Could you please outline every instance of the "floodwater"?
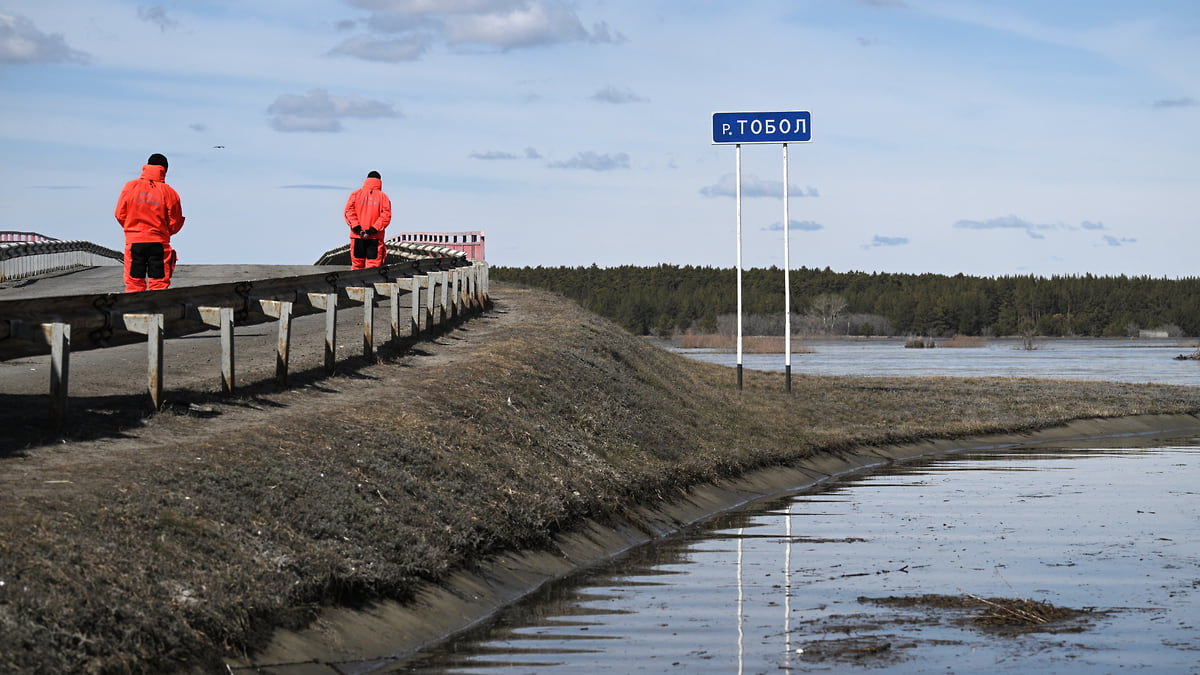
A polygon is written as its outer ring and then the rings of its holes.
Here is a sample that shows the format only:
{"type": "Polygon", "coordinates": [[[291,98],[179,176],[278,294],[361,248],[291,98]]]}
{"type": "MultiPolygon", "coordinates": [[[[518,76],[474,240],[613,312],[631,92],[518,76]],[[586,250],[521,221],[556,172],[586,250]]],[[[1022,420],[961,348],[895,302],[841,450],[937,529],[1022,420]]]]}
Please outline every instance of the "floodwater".
{"type": "MultiPolygon", "coordinates": [[[[833,340],[798,340],[793,342],[792,374],[885,376],[1026,377],[1200,385],[1200,360],[1178,361],[1174,357],[1195,353],[1197,339],[1036,339],[1031,351],[1018,339],[989,339],[981,347],[916,349],[904,347],[904,340],[896,338],[849,338],[833,340]],[[797,353],[806,348],[812,353],[797,353]]],[[[784,371],[787,358],[782,354],[743,354],[743,369],[784,371]]],[[[734,367],[737,362],[736,353],[716,350],[674,349],[695,359],[734,367]]]]}
{"type": "Polygon", "coordinates": [[[929,459],[754,503],[541,590],[478,628],[393,667],[411,673],[771,673],[775,672],[1004,673],[1088,673],[1143,672],[1200,673],[1200,438],[1193,436],[1104,439],[1104,443],[1029,447],[929,459]],[[1023,599],[1079,611],[1077,617],[1038,624],[1017,617],[1016,625],[996,629],[976,621],[989,605],[963,609],[952,602],[977,598],[992,602],[1023,599]]]}
{"type": "MultiPolygon", "coordinates": [[[[1200,437],[1190,434],[1116,438],[951,455],[901,464],[757,502],[546,587],[474,629],[389,668],[423,673],[770,673],[774,672],[1023,673],[1200,672],[1200,437]],[[1007,602],[1026,599],[1049,609],[1074,610],[1076,616],[1040,624],[1018,615],[1013,625],[989,626],[979,618],[1007,602]]],[[[812,353],[793,354],[793,374],[896,376],[1032,377],[1200,385],[1200,362],[1173,359],[1195,351],[1195,342],[1174,340],[1039,340],[1031,351],[1015,340],[988,340],[982,348],[907,349],[896,339],[804,341],[812,353]]],[[[783,371],[784,355],[746,354],[744,368],[783,371]]],[[[696,359],[734,366],[734,353],[678,349],[696,359]]]]}

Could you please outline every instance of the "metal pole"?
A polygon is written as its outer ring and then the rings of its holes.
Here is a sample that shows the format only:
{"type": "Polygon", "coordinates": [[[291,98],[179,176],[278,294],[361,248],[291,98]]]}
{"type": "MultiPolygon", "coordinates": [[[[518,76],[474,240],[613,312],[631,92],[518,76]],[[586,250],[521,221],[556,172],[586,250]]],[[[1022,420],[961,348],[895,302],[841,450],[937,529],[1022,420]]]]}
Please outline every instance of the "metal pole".
{"type": "Polygon", "coordinates": [[[736,201],[737,245],[737,320],[736,357],[737,383],[738,391],[742,390],[743,384],[743,338],[742,309],[743,305],[742,276],[742,193],[741,170],[741,143],[736,145],[736,201]]]}
{"type": "Polygon", "coordinates": [[[789,233],[790,228],[788,174],[788,144],[783,142],[783,219],[784,241],[784,274],[785,296],[785,391],[791,393],[791,333],[790,310],[790,256],[789,233]]]}

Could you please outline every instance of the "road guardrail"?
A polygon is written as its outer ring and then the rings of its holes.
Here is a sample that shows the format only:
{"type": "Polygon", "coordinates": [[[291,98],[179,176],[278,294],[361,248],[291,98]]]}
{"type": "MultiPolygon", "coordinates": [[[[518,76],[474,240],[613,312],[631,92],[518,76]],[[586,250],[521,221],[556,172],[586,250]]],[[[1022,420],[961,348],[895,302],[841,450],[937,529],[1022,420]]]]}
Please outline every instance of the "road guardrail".
{"type": "Polygon", "coordinates": [[[326,313],[325,368],[332,372],[338,309],[357,306],[363,307],[363,355],[374,359],[373,322],[375,304],[387,297],[392,338],[418,335],[423,325],[426,330],[484,308],[488,301],[487,263],[467,260],[459,251],[452,256],[420,258],[362,270],[348,270],[263,280],[230,282],[137,293],[112,293],[0,301],[0,360],[50,353],[50,417],[60,427],[67,415],[70,352],[146,341],[148,350],[147,389],[155,409],[162,405],[163,339],[216,329],[221,331],[221,385],[224,392],[234,391],[234,326],[277,321],[276,380],[286,386],[292,317],[320,312],[326,313]],[[407,298],[407,312],[401,310],[402,298],[407,298]]]}

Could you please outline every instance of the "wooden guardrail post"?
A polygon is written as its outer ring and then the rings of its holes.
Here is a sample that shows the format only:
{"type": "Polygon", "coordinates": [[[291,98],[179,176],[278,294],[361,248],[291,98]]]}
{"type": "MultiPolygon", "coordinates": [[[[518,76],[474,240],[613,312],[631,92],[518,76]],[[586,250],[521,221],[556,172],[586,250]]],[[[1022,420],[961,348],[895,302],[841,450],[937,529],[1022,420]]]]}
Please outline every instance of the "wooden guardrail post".
{"type": "Polygon", "coordinates": [[[164,327],[164,314],[143,314],[127,313],[119,315],[121,322],[126,330],[147,336],[148,359],[147,382],[148,390],[154,410],[159,410],[162,404],[164,327]]]}
{"type": "Polygon", "coordinates": [[[396,279],[394,283],[398,291],[405,290],[409,292],[411,313],[410,324],[410,335],[415,337],[419,333],[420,305],[420,281],[416,278],[396,279]]]}
{"type": "Polygon", "coordinates": [[[60,430],[65,427],[68,405],[70,341],[71,328],[70,324],[56,322],[42,325],[51,347],[50,398],[50,418],[55,429],[60,430]]]}
{"type": "Polygon", "coordinates": [[[346,287],[346,292],[349,298],[358,302],[362,302],[364,307],[363,326],[363,356],[369,360],[374,360],[375,356],[373,344],[373,316],[375,289],[371,287],[346,287]]]}
{"type": "Polygon", "coordinates": [[[336,354],[336,318],[338,297],[337,293],[308,293],[307,298],[312,307],[325,310],[324,368],[326,373],[332,374],[335,370],[336,354]]]}
{"type": "Polygon", "coordinates": [[[435,308],[436,304],[435,297],[438,276],[438,272],[431,272],[425,276],[428,291],[426,302],[426,329],[429,330],[435,325],[435,308]]]}
{"type": "Polygon", "coordinates": [[[473,312],[477,309],[474,296],[476,279],[476,267],[473,263],[470,267],[464,268],[464,286],[463,290],[464,302],[467,311],[473,312]]]}
{"type": "Polygon", "coordinates": [[[429,284],[427,275],[416,275],[412,277],[412,330],[412,335],[415,337],[419,335],[421,328],[421,320],[424,313],[422,310],[422,289],[429,284]]]}
{"type": "Polygon", "coordinates": [[[278,319],[278,335],[276,355],[276,379],[278,384],[285,387],[287,381],[290,339],[290,331],[293,314],[293,301],[258,299],[257,301],[263,313],[267,316],[278,319]]]}
{"type": "Polygon", "coordinates": [[[445,324],[446,320],[450,314],[448,309],[450,301],[450,272],[444,270],[437,273],[438,277],[438,324],[445,324]]]}
{"type": "Polygon", "coordinates": [[[471,271],[470,282],[471,287],[469,293],[471,304],[476,311],[482,310],[484,303],[482,297],[482,282],[483,272],[482,263],[477,261],[472,264],[471,271]]]}
{"type": "Polygon", "coordinates": [[[476,262],[472,267],[472,280],[473,286],[472,301],[477,310],[482,310],[485,306],[483,291],[484,285],[484,278],[486,274],[486,270],[484,263],[476,262]]]}
{"type": "Polygon", "coordinates": [[[461,268],[456,268],[450,271],[452,291],[451,292],[451,318],[456,321],[462,313],[462,272],[461,268]]]}
{"type": "Polygon", "coordinates": [[[392,341],[399,338],[400,329],[399,324],[399,296],[400,284],[397,282],[388,282],[386,283],[375,283],[374,286],[377,293],[390,299],[389,306],[389,313],[390,333],[392,341]]]}
{"type": "Polygon", "coordinates": [[[221,366],[221,384],[222,392],[226,394],[232,394],[235,386],[234,323],[235,309],[231,307],[204,307],[195,308],[203,324],[220,329],[221,366]]]}

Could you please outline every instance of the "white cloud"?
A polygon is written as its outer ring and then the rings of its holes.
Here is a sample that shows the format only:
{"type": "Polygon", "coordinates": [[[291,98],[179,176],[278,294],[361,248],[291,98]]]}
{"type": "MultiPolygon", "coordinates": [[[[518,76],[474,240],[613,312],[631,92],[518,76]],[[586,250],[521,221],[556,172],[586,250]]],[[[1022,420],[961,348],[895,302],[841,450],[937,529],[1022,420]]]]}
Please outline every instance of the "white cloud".
{"type": "Polygon", "coordinates": [[[1000,229],[1012,229],[1024,231],[1030,237],[1036,239],[1042,239],[1046,237],[1040,232],[1058,229],[1058,225],[1042,224],[1037,224],[1026,221],[1014,215],[1003,217],[994,218],[984,221],[960,220],[954,223],[953,227],[961,229],[983,230],[1000,229]]]}
{"type": "Polygon", "coordinates": [[[574,169],[579,169],[595,171],[609,171],[629,168],[629,155],[625,153],[607,154],[601,154],[591,151],[584,151],[577,154],[569,160],[548,163],[547,166],[551,168],[574,169]]]}
{"type": "Polygon", "coordinates": [[[536,149],[529,147],[520,154],[505,151],[491,150],[482,152],[478,151],[474,151],[469,155],[472,159],[487,160],[505,160],[528,159],[540,159],[541,155],[536,149]]]}
{"type": "Polygon", "coordinates": [[[870,243],[861,245],[861,248],[866,249],[884,247],[890,247],[903,246],[909,244],[909,237],[896,237],[879,235],[875,235],[870,243]]]}
{"type": "Polygon", "coordinates": [[[25,64],[88,63],[90,59],[89,54],[70,48],[62,34],[48,34],[41,31],[26,17],[0,14],[0,64],[25,64]]]}
{"type": "MultiPolygon", "coordinates": [[[[1025,232],[1030,238],[1038,240],[1047,240],[1046,232],[1061,232],[1082,231],[1095,232],[1109,230],[1102,222],[1083,221],[1077,226],[1065,224],[1039,224],[1030,222],[1013,215],[1003,217],[994,218],[984,221],[960,220],[954,224],[954,228],[973,230],[1016,230],[1025,232]]],[[[1117,247],[1136,242],[1136,239],[1107,235],[1102,235],[1102,241],[1109,246],[1117,247]]]]}
{"type": "Polygon", "coordinates": [[[443,14],[493,12],[510,10],[526,4],[526,0],[351,0],[350,5],[371,11],[413,14],[443,14]]]}
{"type": "Polygon", "coordinates": [[[437,42],[441,41],[451,47],[480,47],[506,50],[573,42],[596,43],[618,43],[624,41],[624,36],[610,29],[606,22],[596,22],[590,32],[583,24],[572,5],[556,0],[355,0],[351,5],[374,12],[364,23],[371,32],[403,37],[384,40],[362,35],[346,41],[334,49],[332,53],[379,61],[410,61],[421,57],[437,42]]]}
{"type": "Polygon", "coordinates": [[[402,116],[388,103],[369,100],[354,96],[348,97],[331,97],[324,89],[313,89],[305,95],[280,95],[267,109],[268,114],[272,115],[271,126],[278,131],[289,132],[336,132],[342,129],[341,122],[342,118],[358,118],[365,119],[402,116]]]}
{"type": "Polygon", "coordinates": [[[1173,99],[1161,99],[1153,102],[1152,107],[1157,108],[1175,108],[1192,107],[1197,105],[1197,101],[1189,97],[1182,97],[1173,99]]]}
{"type": "Polygon", "coordinates": [[[491,150],[493,151],[478,152],[478,151],[470,153],[470,157],[474,159],[487,160],[513,160],[518,159],[518,155],[510,152],[491,150]]]}
{"type": "Polygon", "coordinates": [[[534,2],[522,7],[514,8],[504,12],[454,15],[446,19],[445,36],[451,45],[471,44],[493,46],[505,49],[583,40],[587,39],[588,35],[575,13],[563,4],[545,2],[534,2]]]}
{"type": "Polygon", "coordinates": [[[156,25],[164,32],[170,28],[174,28],[178,23],[167,14],[166,9],[160,5],[153,5],[151,6],[139,6],[137,10],[138,18],[149,23],[156,25]]]}
{"type": "MultiPolygon", "coordinates": [[[[742,198],[757,198],[762,197],[783,199],[783,181],[762,180],[753,175],[742,175],[742,198]]],[[[706,197],[736,197],[737,183],[735,173],[723,174],[717,184],[701,188],[700,193],[706,197]]],[[[789,184],[789,197],[819,197],[819,191],[813,187],[802,188],[794,184],[789,184]]]]}
{"type": "Polygon", "coordinates": [[[591,96],[592,100],[603,103],[623,104],[632,103],[648,103],[649,99],[637,95],[628,89],[620,90],[612,86],[608,86],[601,89],[591,96]]]}
{"type": "Polygon", "coordinates": [[[415,61],[428,51],[432,41],[429,35],[422,33],[411,33],[400,37],[380,39],[362,35],[349,38],[331,50],[330,54],[354,57],[369,61],[388,62],[393,63],[400,62],[415,61]]]}
{"type": "MultiPolygon", "coordinates": [[[[813,221],[809,220],[800,221],[792,219],[790,221],[789,230],[794,231],[818,231],[823,229],[822,225],[813,221]]],[[[761,229],[768,231],[783,231],[782,222],[777,222],[761,229]]]]}

